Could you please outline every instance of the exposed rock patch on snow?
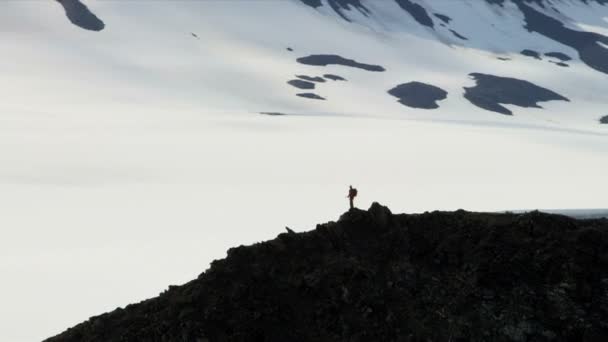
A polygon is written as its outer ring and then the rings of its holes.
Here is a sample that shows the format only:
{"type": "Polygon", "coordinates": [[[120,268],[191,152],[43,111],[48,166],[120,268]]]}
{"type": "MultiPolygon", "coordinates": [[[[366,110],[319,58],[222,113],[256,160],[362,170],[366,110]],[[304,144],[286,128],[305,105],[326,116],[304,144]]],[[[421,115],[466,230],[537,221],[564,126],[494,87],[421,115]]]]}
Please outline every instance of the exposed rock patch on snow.
{"type": "Polygon", "coordinates": [[[569,61],[573,59],[565,53],[557,52],[548,52],[544,54],[546,55],[544,56],[551,57],[561,60],[559,61],[569,61]]]}
{"type": "Polygon", "coordinates": [[[320,100],[326,100],[325,98],[314,93],[298,93],[297,96],[309,99],[320,100]]]}
{"type": "Polygon", "coordinates": [[[434,28],[434,23],[432,19],[429,15],[425,8],[421,5],[413,1],[409,0],[395,0],[400,7],[406,11],[420,24],[427,27],[434,28]]]}
{"type": "Polygon", "coordinates": [[[94,31],[99,31],[104,30],[105,26],[104,22],[91,12],[87,6],[83,4],[80,0],[55,0],[62,5],[69,20],[75,25],[84,29],[94,31]]]}
{"type": "Polygon", "coordinates": [[[500,104],[510,104],[525,107],[543,108],[538,105],[538,102],[556,100],[569,101],[567,98],[552,91],[523,80],[478,73],[473,73],[469,75],[476,80],[477,84],[473,87],[465,87],[465,98],[475,105],[481,108],[507,115],[512,115],[512,112],[500,104]]]}
{"type": "Polygon", "coordinates": [[[317,76],[313,77],[314,76],[301,75],[297,75],[295,76],[303,80],[311,82],[323,83],[327,81],[322,77],[317,76]]]}
{"type": "Polygon", "coordinates": [[[296,62],[303,64],[317,66],[340,65],[350,67],[362,69],[367,71],[378,72],[383,72],[386,70],[382,66],[357,62],[357,61],[350,59],[345,58],[338,55],[310,55],[310,56],[298,58],[296,62]]]}
{"type": "Polygon", "coordinates": [[[468,40],[468,38],[460,34],[454,30],[452,29],[448,30],[456,37],[462,40],[468,40]]]}
{"type": "Polygon", "coordinates": [[[346,81],[346,79],[338,75],[330,74],[324,74],[323,77],[325,77],[327,79],[335,81],[346,81]]]}
{"type": "Polygon", "coordinates": [[[449,24],[452,19],[448,16],[443,14],[438,13],[434,13],[434,16],[441,20],[443,23],[448,24],[449,24]]]}
{"type": "Polygon", "coordinates": [[[263,115],[274,116],[283,116],[287,115],[286,113],[276,112],[261,112],[259,113],[263,115]]]}
{"type": "Polygon", "coordinates": [[[541,60],[540,53],[539,53],[536,51],[528,49],[525,49],[521,51],[521,54],[525,56],[532,57],[536,59],[541,60]]]}
{"type": "Polygon", "coordinates": [[[286,82],[290,85],[299,89],[314,89],[315,87],[315,83],[307,81],[296,79],[286,82]]]}
{"type": "Polygon", "coordinates": [[[565,45],[569,46],[577,50],[582,61],[592,68],[604,73],[608,73],[608,50],[599,45],[598,43],[608,44],[608,37],[602,35],[594,32],[584,32],[571,29],[565,26],[564,23],[548,15],[543,13],[531,6],[523,3],[520,0],[515,2],[524,15],[526,22],[526,27],[529,31],[538,33],[565,45]]]}
{"type": "Polygon", "coordinates": [[[446,98],[448,93],[444,90],[438,87],[432,85],[419,82],[409,82],[411,83],[402,84],[395,87],[388,91],[389,94],[398,98],[400,103],[409,107],[425,109],[432,109],[439,108],[437,102],[446,98]]]}

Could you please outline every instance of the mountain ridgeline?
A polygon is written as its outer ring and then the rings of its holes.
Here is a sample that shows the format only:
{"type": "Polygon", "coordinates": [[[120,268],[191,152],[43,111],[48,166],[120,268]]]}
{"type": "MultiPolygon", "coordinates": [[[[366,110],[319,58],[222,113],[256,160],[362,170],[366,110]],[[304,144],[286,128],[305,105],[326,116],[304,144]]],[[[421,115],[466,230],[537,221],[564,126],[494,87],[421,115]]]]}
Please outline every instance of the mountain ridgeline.
{"type": "Polygon", "coordinates": [[[230,249],[226,258],[214,261],[209,269],[194,280],[181,286],[171,286],[157,297],[95,317],[47,340],[47,342],[118,341],[192,341],[200,342],[231,341],[562,341],[608,341],[608,219],[582,220],[536,212],[521,214],[474,213],[464,211],[393,215],[388,208],[375,203],[367,211],[354,209],[342,215],[338,221],[319,225],[312,231],[297,234],[290,230],[269,241],[230,249]]]}

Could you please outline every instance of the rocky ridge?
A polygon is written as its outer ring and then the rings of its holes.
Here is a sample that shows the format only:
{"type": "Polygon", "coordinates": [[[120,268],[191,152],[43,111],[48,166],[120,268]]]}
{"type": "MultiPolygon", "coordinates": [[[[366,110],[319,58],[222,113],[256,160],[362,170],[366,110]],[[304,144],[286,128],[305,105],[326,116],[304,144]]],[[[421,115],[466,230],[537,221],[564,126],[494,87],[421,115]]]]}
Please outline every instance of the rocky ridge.
{"type": "Polygon", "coordinates": [[[393,215],[388,208],[375,203],[366,211],[354,209],[342,215],[338,221],[319,225],[312,231],[301,233],[287,232],[270,241],[230,249],[226,258],[214,261],[209,269],[194,280],[181,286],[171,286],[157,297],[92,318],[52,338],[47,342],[93,341],[464,341],[608,341],[608,219],[582,220],[536,212],[524,214],[495,214],[460,211],[393,215]]]}

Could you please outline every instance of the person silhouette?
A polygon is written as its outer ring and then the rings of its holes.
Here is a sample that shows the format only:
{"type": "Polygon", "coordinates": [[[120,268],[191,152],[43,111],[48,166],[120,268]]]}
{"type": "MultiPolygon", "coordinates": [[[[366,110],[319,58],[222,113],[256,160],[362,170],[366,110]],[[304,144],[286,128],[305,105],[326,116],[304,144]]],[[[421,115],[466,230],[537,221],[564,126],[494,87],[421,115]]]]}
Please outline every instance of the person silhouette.
{"type": "Polygon", "coordinates": [[[354,207],[354,199],[357,195],[358,192],[357,189],[352,187],[352,185],[349,185],[349,191],[347,196],[349,199],[350,209],[353,209],[354,207]]]}

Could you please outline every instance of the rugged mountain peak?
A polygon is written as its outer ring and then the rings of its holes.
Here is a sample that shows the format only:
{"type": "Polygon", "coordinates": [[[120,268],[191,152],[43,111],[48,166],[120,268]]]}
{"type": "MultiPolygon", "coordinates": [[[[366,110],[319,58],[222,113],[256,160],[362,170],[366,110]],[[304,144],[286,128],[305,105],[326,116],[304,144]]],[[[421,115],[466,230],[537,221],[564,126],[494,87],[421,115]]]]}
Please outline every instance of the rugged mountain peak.
{"type": "Polygon", "coordinates": [[[343,214],[338,221],[317,225],[315,230],[303,233],[283,233],[271,241],[229,249],[227,259],[214,261],[211,267],[196,279],[182,286],[171,286],[158,297],[95,317],[47,341],[335,341],[568,341],[605,341],[608,334],[608,220],[577,220],[562,216],[534,212],[526,214],[494,214],[465,212],[436,212],[413,215],[395,215],[386,207],[375,202],[368,210],[353,209],[343,214]]]}

